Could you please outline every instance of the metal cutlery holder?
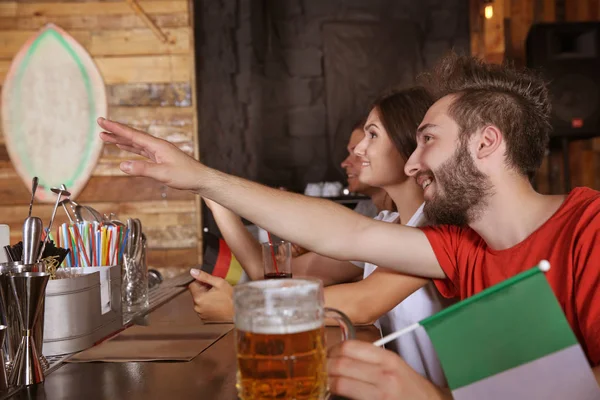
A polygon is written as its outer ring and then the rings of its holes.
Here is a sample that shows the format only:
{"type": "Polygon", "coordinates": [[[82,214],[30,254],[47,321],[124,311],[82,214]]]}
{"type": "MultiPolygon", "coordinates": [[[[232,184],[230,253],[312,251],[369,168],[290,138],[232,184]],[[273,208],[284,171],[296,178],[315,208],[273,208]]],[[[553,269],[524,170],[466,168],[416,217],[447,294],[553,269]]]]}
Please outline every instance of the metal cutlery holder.
{"type": "MultiPolygon", "coordinates": [[[[0,324],[7,326],[3,347],[3,359],[6,366],[7,372],[10,372],[16,352],[22,337],[22,328],[18,316],[18,306],[11,287],[9,276],[11,274],[29,272],[41,272],[45,271],[45,263],[41,262],[33,264],[24,264],[20,261],[12,262],[0,263],[0,324]]],[[[36,342],[37,351],[41,357],[42,352],[43,332],[44,316],[42,312],[34,328],[34,335],[36,342]]],[[[48,362],[42,357],[42,363],[45,368],[48,362]]]]}
{"type": "Polygon", "coordinates": [[[74,277],[53,280],[49,282],[46,291],[43,354],[47,356],[66,354],[83,350],[90,347],[99,341],[122,328],[121,291],[121,265],[109,267],[98,267],[72,268],[67,270],[74,277]]]}
{"type": "Polygon", "coordinates": [[[40,325],[42,319],[45,291],[50,275],[46,272],[25,272],[21,273],[11,273],[8,277],[18,309],[18,319],[22,330],[20,343],[14,358],[9,376],[9,385],[13,387],[26,386],[38,384],[44,382],[44,370],[40,359],[44,357],[37,350],[34,328],[40,325]]]}

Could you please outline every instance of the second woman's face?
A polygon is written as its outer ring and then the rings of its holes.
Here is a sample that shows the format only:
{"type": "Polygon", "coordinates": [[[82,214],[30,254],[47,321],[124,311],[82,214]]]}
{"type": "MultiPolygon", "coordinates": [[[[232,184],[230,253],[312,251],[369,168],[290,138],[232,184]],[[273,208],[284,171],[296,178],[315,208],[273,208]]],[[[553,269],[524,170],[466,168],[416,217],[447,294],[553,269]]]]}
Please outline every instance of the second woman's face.
{"type": "Polygon", "coordinates": [[[359,179],[361,182],[372,186],[381,187],[401,183],[409,178],[404,173],[404,168],[405,162],[390,138],[381,121],[379,112],[376,107],[370,113],[364,128],[365,135],[360,143],[356,146],[354,152],[362,159],[362,168],[360,172],[359,179]]]}

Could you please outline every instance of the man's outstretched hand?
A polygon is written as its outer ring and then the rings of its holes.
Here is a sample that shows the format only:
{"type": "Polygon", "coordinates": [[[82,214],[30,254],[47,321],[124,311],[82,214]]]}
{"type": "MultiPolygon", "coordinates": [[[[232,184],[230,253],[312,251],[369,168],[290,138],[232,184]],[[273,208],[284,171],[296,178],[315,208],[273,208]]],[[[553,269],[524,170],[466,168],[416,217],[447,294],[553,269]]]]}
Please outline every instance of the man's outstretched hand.
{"type": "Polygon", "coordinates": [[[130,175],[150,177],[172,188],[197,191],[203,165],[179,149],[171,143],[125,125],[103,118],[98,118],[97,122],[104,131],[100,133],[100,138],[106,143],[114,144],[121,149],[142,156],[145,160],[134,160],[121,162],[120,169],[130,175]]]}

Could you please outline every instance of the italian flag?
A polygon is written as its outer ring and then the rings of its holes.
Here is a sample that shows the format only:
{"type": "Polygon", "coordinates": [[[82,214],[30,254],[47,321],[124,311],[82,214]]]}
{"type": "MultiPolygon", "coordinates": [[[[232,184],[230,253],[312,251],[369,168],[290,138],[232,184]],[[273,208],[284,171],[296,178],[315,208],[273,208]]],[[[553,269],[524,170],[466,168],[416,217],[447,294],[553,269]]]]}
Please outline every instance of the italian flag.
{"type": "Polygon", "coordinates": [[[558,399],[575,400],[600,399],[600,390],[585,355],[569,325],[543,273],[549,269],[549,263],[543,260],[538,267],[524,272],[454,305],[395,334],[389,335],[374,344],[380,345],[404,333],[422,326],[428,334],[436,350],[455,400],[503,400],[558,399]]]}

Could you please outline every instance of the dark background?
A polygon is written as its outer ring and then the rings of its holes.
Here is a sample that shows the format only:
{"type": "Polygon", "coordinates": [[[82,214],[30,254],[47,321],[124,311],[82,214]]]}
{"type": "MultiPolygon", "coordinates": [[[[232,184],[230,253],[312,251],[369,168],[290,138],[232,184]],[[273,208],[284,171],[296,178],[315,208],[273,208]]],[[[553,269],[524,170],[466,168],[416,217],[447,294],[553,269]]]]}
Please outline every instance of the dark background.
{"type": "Polygon", "coordinates": [[[346,155],[345,147],[351,128],[375,95],[388,86],[411,86],[416,75],[428,67],[451,48],[467,54],[469,50],[468,2],[464,0],[200,0],[195,3],[197,90],[199,118],[199,144],[201,160],[211,167],[273,186],[283,186],[291,190],[302,191],[308,182],[345,180],[339,164],[346,155]]]}

